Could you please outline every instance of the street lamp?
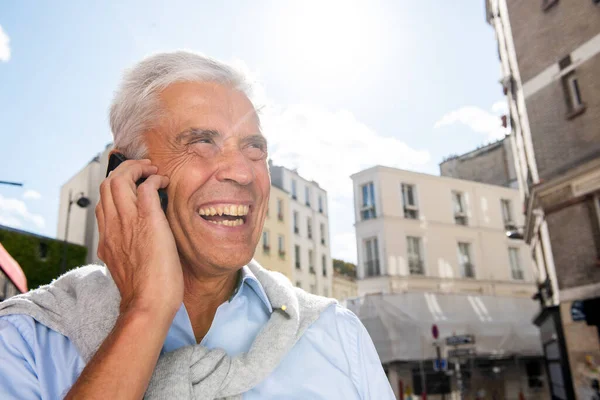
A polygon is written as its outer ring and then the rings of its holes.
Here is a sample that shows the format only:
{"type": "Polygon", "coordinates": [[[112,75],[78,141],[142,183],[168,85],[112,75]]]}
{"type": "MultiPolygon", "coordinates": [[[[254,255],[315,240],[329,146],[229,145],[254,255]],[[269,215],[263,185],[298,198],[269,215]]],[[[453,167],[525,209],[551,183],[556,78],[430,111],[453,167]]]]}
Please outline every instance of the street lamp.
{"type": "Polygon", "coordinates": [[[69,227],[70,215],[72,205],[75,203],[81,208],[85,208],[89,206],[90,202],[89,198],[85,197],[83,192],[79,193],[76,198],[72,198],[72,193],[73,192],[69,191],[69,198],[67,214],[66,218],[66,222],[65,233],[63,243],[63,250],[61,268],[61,275],[65,272],[66,268],[67,250],[67,243],[69,227]]]}

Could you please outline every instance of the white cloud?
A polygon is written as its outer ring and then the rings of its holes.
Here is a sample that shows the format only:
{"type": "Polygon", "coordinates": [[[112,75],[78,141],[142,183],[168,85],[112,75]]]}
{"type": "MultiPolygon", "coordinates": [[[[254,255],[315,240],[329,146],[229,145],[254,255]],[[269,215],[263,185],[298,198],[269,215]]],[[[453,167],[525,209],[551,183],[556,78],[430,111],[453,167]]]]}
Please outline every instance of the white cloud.
{"type": "Polygon", "coordinates": [[[45,219],[40,215],[29,212],[26,205],[22,200],[11,198],[6,198],[0,195],[0,223],[15,227],[22,227],[24,222],[32,223],[38,228],[43,228],[45,225],[45,219]]]}
{"type": "Polygon", "coordinates": [[[481,108],[473,106],[465,106],[445,114],[434,126],[436,129],[455,124],[460,123],[465,125],[475,132],[485,135],[487,140],[494,141],[502,138],[509,133],[509,129],[502,127],[500,115],[507,112],[507,107],[505,102],[499,101],[492,106],[492,113],[481,108]]]}
{"type": "Polygon", "coordinates": [[[330,235],[332,243],[332,256],[354,262],[356,261],[356,247],[353,223],[354,223],[353,190],[350,175],[376,165],[381,165],[409,169],[423,169],[430,161],[430,155],[427,151],[413,149],[405,143],[395,138],[381,136],[364,124],[358,121],[350,112],[343,110],[332,111],[312,106],[300,105],[294,105],[284,108],[269,107],[263,111],[262,122],[265,134],[269,141],[270,155],[275,165],[282,165],[291,169],[297,169],[299,174],[306,179],[315,181],[328,192],[330,224],[330,235]]]}
{"type": "Polygon", "coordinates": [[[23,197],[25,199],[39,199],[41,198],[41,194],[38,192],[30,189],[24,192],[23,197]]]}
{"type": "Polygon", "coordinates": [[[508,112],[508,105],[505,99],[498,101],[492,105],[492,112],[496,113],[500,115],[507,114],[508,112]]]}
{"type": "Polygon", "coordinates": [[[8,35],[3,31],[2,26],[0,26],[0,61],[8,62],[10,60],[11,56],[11,50],[9,44],[10,40],[8,35]]]}

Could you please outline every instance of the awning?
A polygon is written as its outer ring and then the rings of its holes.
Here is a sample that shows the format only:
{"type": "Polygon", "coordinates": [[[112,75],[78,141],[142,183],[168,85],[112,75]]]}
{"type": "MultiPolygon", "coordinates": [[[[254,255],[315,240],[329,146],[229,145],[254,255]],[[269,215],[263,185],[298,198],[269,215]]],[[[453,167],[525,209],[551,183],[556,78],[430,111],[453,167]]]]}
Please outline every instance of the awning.
{"type": "Polygon", "coordinates": [[[360,298],[347,300],[347,307],[358,316],[370,334],[382,362],[401,361],[409,361],[435,358],[435,350],[431,329],[433,324],[438,325],[440,341],[450,336],[468,334],[475,335],[475,351],[478,356],[510,357],[515,355],[526,356],[542,356],[542,351],[539,331],[532,321],[539,308],[539,304],[527,298],[413,292],[413,293],[368,295],[360,298]]]}
{"type": "Polygon", "coordinates": [[[24,273],[19,265],[11,256],[0,243],[0,268],[11,280],[19,290],[23,293],[28,292],[27,286],[27,282],[26,277],[24,273]]]}

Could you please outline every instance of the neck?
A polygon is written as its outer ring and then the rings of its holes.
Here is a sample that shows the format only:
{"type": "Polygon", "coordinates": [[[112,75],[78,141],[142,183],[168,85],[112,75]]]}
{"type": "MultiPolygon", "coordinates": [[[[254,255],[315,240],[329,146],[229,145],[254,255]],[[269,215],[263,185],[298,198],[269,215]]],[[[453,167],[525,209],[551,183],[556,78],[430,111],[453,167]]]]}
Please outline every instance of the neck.
{"type": "Polygon", "coordinates": [[[197,343],[199,343],[208,332],[214,318],[217,308],[226,301],[228,301],[234,290],[237,283],[240,270],[235,270],[218,276],[186,273],[190,269],[184,268],[184,304],[188,313],[197,343]]]}

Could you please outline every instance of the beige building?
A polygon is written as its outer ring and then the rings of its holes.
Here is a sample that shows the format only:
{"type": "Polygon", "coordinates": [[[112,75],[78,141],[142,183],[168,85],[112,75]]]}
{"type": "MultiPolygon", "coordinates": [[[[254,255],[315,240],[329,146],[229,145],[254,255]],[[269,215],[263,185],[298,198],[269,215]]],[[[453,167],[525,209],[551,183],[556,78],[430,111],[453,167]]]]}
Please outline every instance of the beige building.
{"type": "Polygon", "coordinates": [[[328,297],[332,296],[332,287],[333,265],[330,253],[329,226],[327,192],[315,182],[303,178],[296,171],[280,166],[270,165],[272,185],[278,187],[289,195],[289,205],[285,218],[290,220],[288,235],[291,254],[294,266],[291,279],[293,284],[311,293],[328,297]]]}
{"type": "Polygon", "coordinates": [[[283,273],[286,277],[292,281],[294,264],[290,236],[291,229],[290,202],[290,194],[272,184],[271,188],[268,212],[259,244],[256,249],[254,257],[263,267],[283,273]]]}
{"type": "Polygon", "coordinates": [[[332,282],[332,297],[336,299],[341,302],[354,297],[358,296],[358,287],[356,279],[350,277],[339,273],[334,271],[332,282]]]}
{"type": "Polygon", "coordinates": [[[501,81],[509,106],[508,119],[514,142],[517,175],[526,216],[523,233],[539,268],[539,300],[542,306],[536,322],[541,327],[548,368],[555,371],[547,377],[553,385],[553,398],[591,398],[594,394],[592,386],[600,376],[586,373],[600,364],[600,346],[597,311],[600,301],[600,132],[600,86],[597,81],[600,68],[600,5],[598,1],[551,0],[537,1],[501,0],[486,0],[486,19],[495,30],[502,73],[501,81]]]}
{"type": "Polygon", "coordinates": [[[90,205],[85,208],[80,208],[74,204],[71,208],[67,241],[82,245],[88,249],[86,263],[102,263],[97,254],[99,236],[95,214],[95,206],[99,200],[99,190],[100,184],[105,177],[108,164],[108,156],[112,148],[112,144],[108,144],[104,151],[95,157],[80,171],[61,187],[60,194],[57,233],[57,239],[63,240],[65,233],[69,195],[73,200],[82,195],[90,199],[90,205]]]}
{"type": "Polygon", "coordinates": [[[523,224],[522,215],[518,211],[520,200],[518,190],[504,187],[377,166],[353,175],[358,261],[358,294],[418,291],[530,297],[535,292],[534,283],[535,279],[527,246],[523,241],[507,239],[506,230],[523,224]]]}

